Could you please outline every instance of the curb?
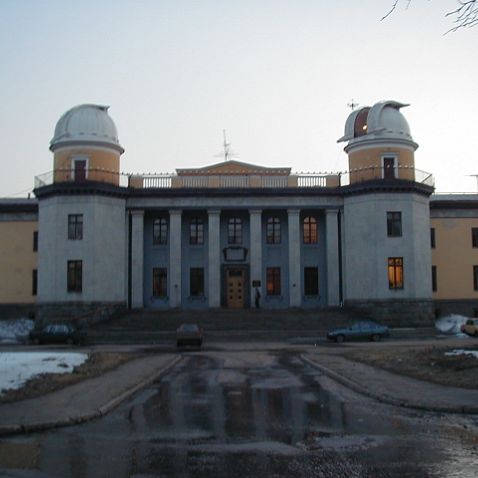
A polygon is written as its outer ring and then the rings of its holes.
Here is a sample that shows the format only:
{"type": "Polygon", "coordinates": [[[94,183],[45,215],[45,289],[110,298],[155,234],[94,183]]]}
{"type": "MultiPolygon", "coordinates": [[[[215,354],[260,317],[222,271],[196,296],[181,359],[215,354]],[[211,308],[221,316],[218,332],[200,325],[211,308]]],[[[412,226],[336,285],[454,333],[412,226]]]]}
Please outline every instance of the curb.
{"type": "Polygon", "coordinates": [[[358,393],[376,400],[382,403],[412,409],[424,411],[444,413],[465,414],[478,414],[478,407],[460,406],[430,406],[418,403],[413,403],[406,400],[397,399],[381,393],[372,391],[356,382],[343,376],[307,357],[302,353],[299,358],[304,362],[319,370],[331,379],[352,390],[358,393]]]}
{"type": "Polygon", "coordinates": [[[141,389],[146,387],[158,379],[172,368],[178,364],[184,358],[181,356],[177,356],[168,364],[149,377],[131,387],[93,412],[64,419],[52,422],[44,422],[11,426],[4,427],[0,426],[0,436],[6,436],[18,434],[25,434],[57,428],[81,424],[101,417],[105,415],[118,406],[124,401],[141,389]]]}

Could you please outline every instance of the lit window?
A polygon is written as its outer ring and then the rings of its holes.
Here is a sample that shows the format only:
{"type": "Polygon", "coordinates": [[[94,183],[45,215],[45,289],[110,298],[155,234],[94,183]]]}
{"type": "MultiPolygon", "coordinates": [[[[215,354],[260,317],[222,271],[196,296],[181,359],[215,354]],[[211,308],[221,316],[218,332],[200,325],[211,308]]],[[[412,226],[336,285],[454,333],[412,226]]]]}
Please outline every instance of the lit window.
{"type": "Polygon", "coordinates": [[[318,267],[304,267],[304,292],[305,296],[317,296],[319,293],[319,284],[318,267]]]}
{"type": "Polygon", "coordinates": [[[82,292],[82,260],[72,260],[72,261],[68,261],[67,266],[67,292],[82,292]]]}
{"type": "Polygon", "coordinates": [[[153,297],[159,297],[163,298],[167,296],[167,272],[166,268],[153,268],[153,297]]]}
{"type": "Polygon", "coordinates": [[[402,237],[402,221],[401,212],[387,212],[387,233],[388,237],[402,237]]]}
{"type": "Polygon", "coordinates": [[[193,297],[200,297],[204,296],[204,268],[190,268],[190,295],[193,297]]]}
{"type": "Polygon", "coordinates": [[[239,217],[234,217],[229,219],[228,224],[228,244],[242,244],[243,239],[242,236],[242,221],[239,217]]]}
{"type": "Polygon", "coordinates": [[[190,225],[190,244],[199,245],[204,243],[204,226],[203,222],[200,218],[196,217],[191,220],[190,225]]]}
{"type": "Polygon", "coordinates": [[[68,239],[73,240],[83,240],[83,214],[69,214],[68,217],[68,239]]]}
{"type": "Polygon", "coordinates": [[[281,234],[280,221],[278,217],[271,217],[267,219],[266,232],[266,239],[268,244],[279,244],[281,241],[281,234]]]}
{"type": "Polygon", "coordinates": [[[308,216],[303,219],[303,242],[306,244],[316,244],[318,241],[317,226],[317,222],[315,218],[316,217],[308,216]]]}
{"type": "Polygon", "coordinates": [[[280,267],[268,267],[267,270],[267,295],[272,296],[281,295],[281,286],[280,267]]]}
{"type": "Polygon", "coordinates": [[[388,258],[388,273],[389,289],[403,289],[404,285],[403,276],[403,258],[399,257],[394,258],[388,258]]]}
{"type": "Polygon", "coordinates": [[[153,245],[162,245],[167,244],[168,228],[167,220],[164,218],[159,218],[154,220],[153,225],[153,245]]]}

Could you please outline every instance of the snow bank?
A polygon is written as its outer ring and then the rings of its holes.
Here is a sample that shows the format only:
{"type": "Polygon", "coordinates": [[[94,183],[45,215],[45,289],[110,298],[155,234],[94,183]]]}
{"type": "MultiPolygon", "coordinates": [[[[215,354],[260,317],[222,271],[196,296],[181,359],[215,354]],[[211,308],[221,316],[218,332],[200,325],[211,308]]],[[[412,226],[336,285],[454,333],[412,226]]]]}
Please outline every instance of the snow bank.
{"type": "Polygon", "coordinates": [[[445,353],[445,355],[449,356],[464,355],[470,355],[478,359],[478,351],[470,350],[458,349],[456,349],[445,353]]]}
{"type": "Polygon", "coordinates": [[[23,318],[23,319],[14,320],[0,321],[0,344],[11,343],[15,343],[25,341],[28,337],[29,332],[34,328],[34,323],[32,320],[23,318]]]}
{"type": "Polygon", "coordinates": [[[463,335],[460,328],[469,318],[464,316],[453,314],[448,316],[440,318],[435,322],[435,326],[441,333],[449,335],[463,335]]]}
{"type": "Polygon", "coordinates": [[[40,352],[6,352],[0,354],[0,396],[5,391],[9,389],[16,389],[20,388],[30,379],[40,374],[49,373],[71,373],[75,367],[85,362],[89,355],[84,353],[40,352]]]}

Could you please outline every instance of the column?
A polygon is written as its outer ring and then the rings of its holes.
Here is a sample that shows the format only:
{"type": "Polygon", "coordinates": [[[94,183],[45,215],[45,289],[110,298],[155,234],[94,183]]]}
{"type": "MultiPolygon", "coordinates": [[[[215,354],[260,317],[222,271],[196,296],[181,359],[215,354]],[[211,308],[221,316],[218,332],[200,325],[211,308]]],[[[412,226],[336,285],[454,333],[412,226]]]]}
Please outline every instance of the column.
{"type": "Polygon", "coordinates": [[[169,246],[169,299],[171,307],[181,307],[181,269],[182,265],[181,256],[181,239],[182,235],[181,218],[182,210],[169,210],[170,217],[169,246]]]}
{"type": "Polygon", "coordinates": [[[212,308],[216,308],[220,307],[220,294],[221,290],[220,277],[220,210],[208,210],[208,285],[209,307],[212,308]]]}
{"type": "Polygon", "coordinates": [[[339,284],[339,242],[340,238],[338,236],[338,210],[326,210],[326,232],[327,282],[327,304],[329,307],[334,306],[338,306],[340,301],[339,284]]]}
{"type": "Polygon", "coordinates": [[[301,246],[300,233],[300,210],[288,210],[288,233],[289,255],[289,307],[301,307],[301,246]]]}
{"type": "Polygon", "coordinates": [[[143,290],[143,279],[144,275],[143,264],[144,252],[143,254],[144,234],[144,210],[132,210],[131,213],[132,224],[131,241],[131,308],[141,308],[144,306],[143,290]]]}
{"type": "Polygon", "coordinates": [[[262,210],[250,210],[250,287],[251,307],[254,307],[255,287],[252,286],[253,282],[258,281],[262,284],[259,288],[263,298],[265,294],[265,287],[262,283],[262,210]]]}

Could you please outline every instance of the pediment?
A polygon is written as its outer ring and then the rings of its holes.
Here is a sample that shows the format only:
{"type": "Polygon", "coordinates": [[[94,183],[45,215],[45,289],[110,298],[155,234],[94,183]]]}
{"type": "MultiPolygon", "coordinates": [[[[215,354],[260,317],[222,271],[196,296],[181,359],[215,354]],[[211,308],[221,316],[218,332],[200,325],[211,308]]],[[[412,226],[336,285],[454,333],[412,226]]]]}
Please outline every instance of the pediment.
{"type": "Polygon", "coordinates": [[[181,169],[176,170],[178,176],[203,175],[277,175],[286,176],[290,175],[291,168],[273,168],[261,166],[233,160],[223,161],[223,162],[199,168],[181,169]]]}

